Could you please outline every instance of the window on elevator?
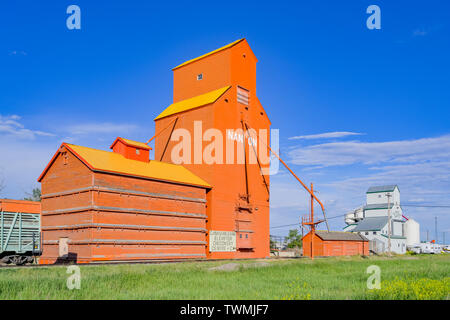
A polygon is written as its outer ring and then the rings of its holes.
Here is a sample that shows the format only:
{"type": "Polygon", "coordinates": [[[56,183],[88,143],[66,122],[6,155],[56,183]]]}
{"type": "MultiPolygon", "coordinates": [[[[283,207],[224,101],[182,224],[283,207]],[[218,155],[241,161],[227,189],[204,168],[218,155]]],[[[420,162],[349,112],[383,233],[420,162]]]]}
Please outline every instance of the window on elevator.
{"type": "Polygon", "coordinates": [[[249,104],[249,90],[246,89],[239,86],[237,88],[237,100],[238,102],[248,106],[249,104]]]}

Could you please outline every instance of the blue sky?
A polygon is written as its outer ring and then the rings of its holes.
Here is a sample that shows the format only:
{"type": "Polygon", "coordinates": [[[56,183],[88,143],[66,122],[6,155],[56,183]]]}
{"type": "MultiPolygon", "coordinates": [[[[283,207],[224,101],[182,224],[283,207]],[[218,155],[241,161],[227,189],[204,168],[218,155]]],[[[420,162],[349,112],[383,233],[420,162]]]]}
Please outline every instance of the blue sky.
{"type": "MultiPolygon", "coordinates": [[[[450,26],[450,3],[446,1],[286,1],[172,2],[154,4],[148,1],[27,1],[2,3],[0,14],[0,173],[6,184],[1,196],[19,198],[36,185],[37,177],[62,141],[104,149],[119,135],[144,141],[154,133],[153,118],[172,101],[172,67],[245,36],[258,58],[257,94],[272,120],[273,128],[280,129],[281,154],[305,182],[313,181],[326,205],[329,216],[339,215],[364,203],[364,191],[373,184],[399,184],[404,204],[450,205],[450,26]],[[66,25],[66,7],[76,3],[81,9],[81,30],[67,30],[66,25]],[[381,7],[381,30],[368,30],[366,9],[371,3],[381,7]]],[[[300,215],[307,213],[307,195],[286,172],[282,170],[272,178],[271,221],[273,226],[295,223],[300,215]]],[[[438,215],[439,231],[450,230],[450,208],[405,207],[405,214],[419,220],[423,238],[427,228],[434,239],[434,217],[438,215]]],[[[341,218],[330,221],[333,229],[341,229],[345,222],[341,218]]],[[[273,229],[273,234],[284,235],[288,228],[273,229]]]]}

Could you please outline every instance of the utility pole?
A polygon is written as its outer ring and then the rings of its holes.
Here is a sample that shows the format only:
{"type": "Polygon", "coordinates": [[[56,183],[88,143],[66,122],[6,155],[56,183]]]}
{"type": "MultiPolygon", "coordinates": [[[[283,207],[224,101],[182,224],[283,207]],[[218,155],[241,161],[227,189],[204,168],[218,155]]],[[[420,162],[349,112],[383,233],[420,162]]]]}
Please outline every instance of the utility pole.
{"type": "Polygon", "coordinates": [[[429,230],[427,230],[427,242],[429,242],[429,230]]]}
{"type": "Polygon", "coordinates": [[[311,257],[312,261],[314,258],[313,243],[315,238],[315,234],[314,215],[314,199],[313,195],[314,195],[313,187],[313,183],[311,183],[311,210],[310,214],[311,224],[311,257]]]}
{"type": "Polygon", "coordinates": [[[437,223],[437,216],[435,216],[435,242],[438,243],[438,238],[437,223]]]}
{"type": "Polygon", "coordinates": [[[390,204],[390,199],[392,195],[390,193],[386,193],[386,195],[388,199],[388,254],[390,257],[391,253],[391,221],[390,204]]]}
{"type": "Polygon", "coordinates": [[[310,192],[311,201],[310,206],[310,214],[307,216],[302,217],[302,227],[305,226],[309,226],[310,228],[310,232],[309,234],[311,239],[310,248],[310,256],[313,261],[314,257],[314,245],[316,230],[316,225],[320,223],[326,221],[324,220],[315,220],[314,215],[314,199],[318,200],[317,199],[314,193],[313,184],[314,183],[311,183],[311,187],[310,192]]]}
{"type": "MultiPolygon", "coordinates": [[[[304,236],[304,231],[303,222],[301,225],[302,235],[302,240],[304,236]]],[[[302,218],[303,218],[303,217],[302,216],[302,218]]]]}
{"type": "Polygon", "coordinates": [[[445,230],[443,233],[443,245],[445,245],[446,244],[445,239],[445,230]]]}

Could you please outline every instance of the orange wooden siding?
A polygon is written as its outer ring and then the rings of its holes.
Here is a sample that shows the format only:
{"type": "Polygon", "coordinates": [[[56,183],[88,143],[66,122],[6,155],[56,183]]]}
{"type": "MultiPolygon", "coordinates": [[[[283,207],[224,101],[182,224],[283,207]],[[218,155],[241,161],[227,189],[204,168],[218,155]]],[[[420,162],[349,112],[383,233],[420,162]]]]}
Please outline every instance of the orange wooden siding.
{"type": "Polygon", "coordinates": [[[73,259],[80,263],[86,263],[105,260],[133,260],[179,258],[205,258],[206,208],[206,189],[198,187],[145,179],[116,175],[108,173],[94,172],[88,168],[69,151],[65,159],[59,154],[42,180],[42,212],[43,254],[40,260],[42,264],[54,263],[63,257],[59,257],[59,239],[69,237],[69,259],[73,259]]]}
{"type": "MultiPolygon", "coordinates": [[[[316,234],[313,240],[313,244],[314,256],[338,256],[365,255],[369,255],[369,244],[368,240],[323,240],[320,236],[316,234]]],[[[309,233],[303,237],[303,256],[311,256],[311,234],[309,233]]]]}
{"type": "MultiPolygon", "coordinates": [[[[236,162],[238,152],[242,152],[243,143],[232,142],[234,153],[233,164],[226,164],[227,129],[242,130],[242,119],[255,130],[266,129],[268,134],[264,144],[269,146],[270,122],[256,95],[256,66],[257,60],[245,39],[232,46],[201,59],[174,69],[174,97],[173,102],[177,102],[229,86],[231,87],[213,103],[154,120],[157,133],[169,126],[177,118],[175,129],[183,128],[189,132],[192,138],[202,138],[194,129],[194,122],[201,121],[202,132],[212,128],[217,129],[222,133],[224,150],[221,164],[195,163],[194,154],[202,154],[205,148],[210,142],[203,142],[200,151],[195,150],[193,140],[191,147],[191,163],[182,165],[214,187],[207,193],[207,231],[236,231],[237,252],[209,252],[209,246],[206,251],[208,258],[260,258],[269,256],[269,196],[257,163],[249,164],[249,154],[254,152],[251,146],[244,140],[246,150],[249,196],[249,203],[245,201],[246,191],[245,164],[236,162]],[[238,102],[238,87],[244,88],[249,94],[249,106],[238,102]],[[203,80],[197,80],[198,73],[203,75],[203,80]]],[[[180,142],[170,141],[171,129],[167,129],[155,139],[155,159],[170,162],[172,149],[180,142]]],[[[270,180],[268,174],[265,178],[268,187],[270,180]]],[[[205,239],[209,244],[209,237],[205,239]]]]}

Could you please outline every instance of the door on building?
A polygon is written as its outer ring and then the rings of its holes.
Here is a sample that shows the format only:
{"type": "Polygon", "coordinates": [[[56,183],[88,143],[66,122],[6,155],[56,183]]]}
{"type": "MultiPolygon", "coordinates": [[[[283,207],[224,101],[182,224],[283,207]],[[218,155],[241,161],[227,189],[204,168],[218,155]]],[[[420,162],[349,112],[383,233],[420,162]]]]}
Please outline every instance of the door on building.
{"type": "Polygon", "coordinates": [[[64,257],[68,256],[68,244],[69,238],[65,237],[63,238],[59,238],[59,257],[64,257]]]}

